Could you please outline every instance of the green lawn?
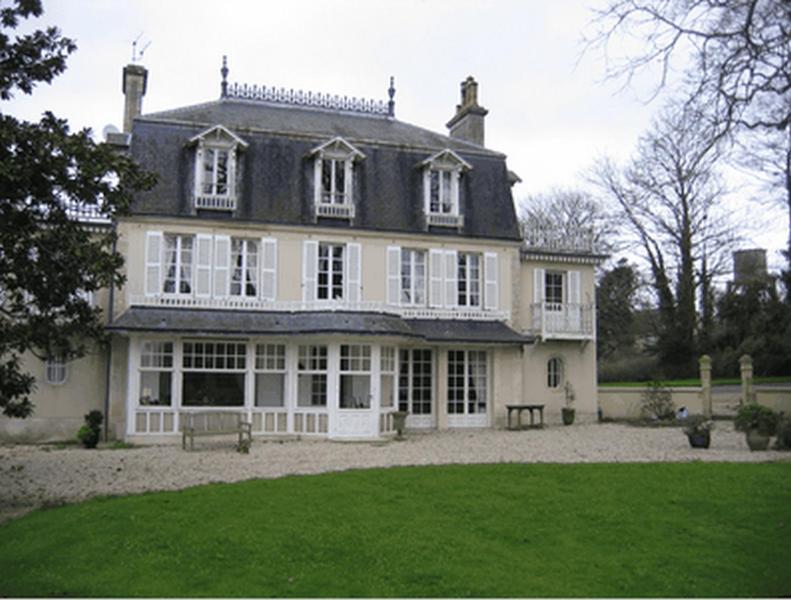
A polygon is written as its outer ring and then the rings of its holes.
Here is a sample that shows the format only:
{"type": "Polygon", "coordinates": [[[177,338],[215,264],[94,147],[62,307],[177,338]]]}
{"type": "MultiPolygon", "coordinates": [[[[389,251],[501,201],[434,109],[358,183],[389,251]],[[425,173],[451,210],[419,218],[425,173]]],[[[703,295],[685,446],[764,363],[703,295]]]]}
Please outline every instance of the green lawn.
{"type": "Polygon", "coordinates": [[[692,463],[632,465],[477,465],[373,470],[206,486],[182,491],[103,499],[38,512],[0,527],[0,596],[742,596],[781,596],[791,594],[791,463],[749,464],[692,463]]]}
{"type": "MultiPolygon", "coordinates": [[[[701,385],[700,380],[694,378],[690,379],[684,379],[660,380],[663,385],[671,387],[697,387],[701,385]]],[[[770,384],[791,383],[791,376],[757,376],[752,380],[756,384],[770,384]]],[[[646,381],[623,381],[619,382],[600,382],[598,387],[644,387],[650,382],[646,381]]],[[[725,385],[741,385],[741,379],[737,377],[735,378],[721,378],[713,379],[712,386],[725,385]]]]}

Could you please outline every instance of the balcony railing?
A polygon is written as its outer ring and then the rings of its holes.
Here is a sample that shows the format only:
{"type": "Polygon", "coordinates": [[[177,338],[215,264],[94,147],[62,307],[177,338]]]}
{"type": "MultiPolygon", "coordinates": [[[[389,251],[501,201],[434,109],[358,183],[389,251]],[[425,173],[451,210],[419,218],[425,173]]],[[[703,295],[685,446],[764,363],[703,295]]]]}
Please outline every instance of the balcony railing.
{"type": "Polygon", "coordinates": [[[350,219],[355,217],[354,204],[340,204],[318,203],[316,206],[316,217],[342,218],[346,218],[350,219]]]}
{"type": "Polygon", "coordinates": [[[231,195],[218,195],[203,194],[195,196],[195,208],[208,210],[231,211],[236,210],[236,197],[231,195]]]}
{"type": "Polygon", "coordinates": [[[563,252],[591,254],[597,252],[594,233],[592,229],[584,228],[572,232],[548,228],[529,226],[522,229],[523,236],[528,250],[543,250],[553,252],[563,252]]]}
{"type": "Polygon", "coordinates": [[[176,308],[240,310],[254,310],[278,312],[327,311],[350,312],[366,312],[392,314],[411,319],[453,319],[487,321],[505,321],[510,319],[510,312],[475,309],[441,309],[425,307],[397,306],[375,301],[354,303],[341,301],[316,301],[312,302],[292,301],[266,301],[255,298],[232,297],[222,298],[200,298],[189,295],[163,295],[158,296],[130,295],[129,300],[130,306],[150,306],[176,308]]]}
{"type": "Polygon", "coordinates": [[[427,224],[430,226],[455,227],[463,227],[464,223],[464,216],[460,215],[429,213],[427,215],[427,224]]]}
{"type": "Polygon", "coordinates": [[[542,339],[591,339],[595,336],[594,323],[594,308],[592,304],[546,303],[535,303],[531,305],[532,319],[532,329],[534,334],[540,335],[542,339]]]}

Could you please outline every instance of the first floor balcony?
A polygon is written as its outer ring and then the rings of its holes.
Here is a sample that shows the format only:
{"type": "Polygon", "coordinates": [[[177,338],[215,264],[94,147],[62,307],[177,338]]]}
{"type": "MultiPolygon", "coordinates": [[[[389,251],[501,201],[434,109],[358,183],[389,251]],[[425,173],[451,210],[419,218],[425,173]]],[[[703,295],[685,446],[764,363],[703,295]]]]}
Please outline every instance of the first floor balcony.
{"type": "Polygon", "coordinates": [[[554,339],[585,340],[595,339],[595,308],[593,304],[583,304],[544,302],[531,304],[532,326],[532,333],[545,340],[554,339]]]}

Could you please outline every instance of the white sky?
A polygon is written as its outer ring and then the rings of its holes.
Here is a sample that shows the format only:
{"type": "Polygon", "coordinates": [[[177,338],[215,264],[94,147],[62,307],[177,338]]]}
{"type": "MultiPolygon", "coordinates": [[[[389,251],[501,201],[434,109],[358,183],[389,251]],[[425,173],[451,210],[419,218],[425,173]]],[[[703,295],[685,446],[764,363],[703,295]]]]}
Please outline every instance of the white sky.
{"type": "MultiPolygon", "coordinates": [[[[67,71],[52,83],[4,104],[0,109],[21,118],[36,119],[45,109],[69,120],[73,128],[90,127],[98,134],[106,124],[122,125],[121,70],[131,59],[132,41],[142,32],[141,46],[151,41],[141,62],[149,70],[148,89],[143,104],[144,113],[218,99],[222,55],[228,55],[231,82],[262,84],[385,100],[390,75],[396,76],[396,118],[443,133],[459,99],[459,83],[470,74],[479,82],[479,102],[490,111],[486,119],[486,146],[507,153],[509,167],[524,180],[514,188],[514,200],[554,187],[582,185],[581,173],[602,153],[626,160],[660,102],[646,103],[649,92],[620,91],[617,82],[602,82],[604,67],[600,56],[591,54],[579,62],[582,34],[590,20],[589,5],[602,4],[606,0],[314,0],[222,0],[45,0],[45,15],[24,28],[54,24],[79,45],[69,60],[67,71]]],[[[770,268],[783,264],[779,253],[787,234],[787,217],[748,205],[744,191],[732,199],[745,216],[744,222],[755,223],[755,215],[765,215],[755,227],[744,227],[745,246],[769,247],[770,268]]]]}

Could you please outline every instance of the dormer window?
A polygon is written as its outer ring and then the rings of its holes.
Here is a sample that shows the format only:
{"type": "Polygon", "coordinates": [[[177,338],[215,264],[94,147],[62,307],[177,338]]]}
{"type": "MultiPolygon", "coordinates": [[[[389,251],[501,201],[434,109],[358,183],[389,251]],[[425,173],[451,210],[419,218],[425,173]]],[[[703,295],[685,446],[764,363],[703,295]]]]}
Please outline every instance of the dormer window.
{"type": "Polygon", "coordinates": [[[195,161],[195,205],[196,209],[230,211],[235,210],[237,197],[236,190],[236,170],[238,153],[249,145],[222,125],[217,125],[192,138],[189,143],[196,145],[195,161]]]}
{"type": "Polygon", "coordinates": [[[459,186],[459,181],[463,172],[472,168],[470,164],[465,161],[451,150],[447,149],[432,156],[420,163],[424,171],[424,200],[427,225],[432,226],[463,227],[463,216],[460,211],[459,186]]]}
{"type": "Polygon", "coordinates": [[[354,218],[353,186],[354,182],[354,162],[365,157],[362,153],[350,144],[341,138],[336,138],[314,149],[311,154],[315,156],[314,179],[314,201],[316,213],[316,217],[349,218],[354,218]]]}

